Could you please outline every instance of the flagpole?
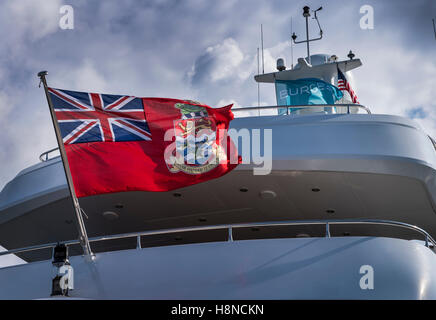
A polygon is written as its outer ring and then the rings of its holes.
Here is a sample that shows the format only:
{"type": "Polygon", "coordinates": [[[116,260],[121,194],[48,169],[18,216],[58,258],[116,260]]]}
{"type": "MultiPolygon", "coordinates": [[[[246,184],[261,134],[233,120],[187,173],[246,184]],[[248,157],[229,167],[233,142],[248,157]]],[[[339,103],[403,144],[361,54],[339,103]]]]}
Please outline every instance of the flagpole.
{"type": "Polygon", "coordinates": [[[82,212],[78,199],[76,195],[74,185],[72,179],[71,173],[62,137],[55,113],[51,99],[48,90],[46,79],[47,71],[42,71],[37,74],[43,84],[52,120],[63,165],[70,194],[75,212],[76,220],[76,224],[78,229],[79,235],[79,240],[85,256],[93,257],[93,254],[91,250],[90,245],[85,226],[83,219],[82,212]]]}

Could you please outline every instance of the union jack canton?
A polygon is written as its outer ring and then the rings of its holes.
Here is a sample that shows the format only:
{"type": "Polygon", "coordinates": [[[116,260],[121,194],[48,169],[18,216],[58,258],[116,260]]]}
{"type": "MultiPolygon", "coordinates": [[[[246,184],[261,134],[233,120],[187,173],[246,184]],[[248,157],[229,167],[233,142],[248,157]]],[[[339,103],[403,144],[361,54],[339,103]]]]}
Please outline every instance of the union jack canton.
{"type": "Polygon", "coordinates": [[[72,144],[94,142],[115,142],[128,141],[151,140],[151,133],[147,123],[143,104],[141,99],[133,96],[127,96],[103,94],[80,92],[48,88],[50,96],[59,125],[63,141],[65,145],[72,144]]]}

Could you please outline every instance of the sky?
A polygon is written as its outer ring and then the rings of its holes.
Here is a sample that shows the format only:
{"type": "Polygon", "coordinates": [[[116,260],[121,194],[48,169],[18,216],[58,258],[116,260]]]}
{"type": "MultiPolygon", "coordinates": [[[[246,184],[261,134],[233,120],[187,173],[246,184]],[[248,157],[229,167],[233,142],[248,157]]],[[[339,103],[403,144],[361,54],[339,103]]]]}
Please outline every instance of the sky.
{"type": "MultiPolygon", "coordinates": [[[[276,58],[284,58],[287,66],[291,66],[291,17],[293,30],[302,40],[305,30],[302,8],[305,4],[314,9],[324,6],[318,14],[324,33],[323,40],[311,43],[311,53],[336,54],[342,61],[351,49],[363,63],[362,67],[353,71],[352,83],[360,102],[370,108],[373,113],[400,115],[415,119],[428,134],[436,138],[436,39],[433,31],[432,18],[436,18],[436,0],[331,0],[327,1],[311,0],[150,0],[146,1],[128,0],[87,1],[83,0],[2,0],[0,4],[0,120],[0,189],[21,170],[38,162],[38,154],[57,146],[44,93],[35,74],[42,70],[48,70],[48,86],[81,91],[133,95],[145,97],[165,97],[197,100],[216,107],[232,103],[240,107],[257,105],[257,85],[253,78],[257,71],[257,49],[260,45],[260,23],[264,31],[265,72],[275,71],[276,58]],[[374,29],[360,28],[360,7],[370,4],[374,11],[374,29]],[[59,22],[63,15],[60,10],[63,5],[71,5],[74,11],[74,29],[61,29],[59,22]]],[[[275,105],[275,94],[272,85],[262,84],[260,88],[262,105],[275,105]]],[[[296,45],[293,49],[295,65],[297,57],[305,57],[305,45],[296,45]]],[[[310,20],[310,34],[316,37],[318,32],[315,20],[310,20]]]]}

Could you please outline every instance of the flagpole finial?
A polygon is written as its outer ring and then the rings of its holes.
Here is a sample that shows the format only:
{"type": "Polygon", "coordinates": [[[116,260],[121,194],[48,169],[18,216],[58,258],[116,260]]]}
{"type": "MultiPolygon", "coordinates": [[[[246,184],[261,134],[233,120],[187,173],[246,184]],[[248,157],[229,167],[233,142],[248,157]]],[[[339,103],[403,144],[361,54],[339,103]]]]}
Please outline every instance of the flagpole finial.
{"type": "Polygon", "coordinates": [[[39,72],[38,72],[37,76],[40,78],[47,75],[49,73],[46,71],[41,71],[39,72]]]}
{"type": "Polygon", "coordinates": [[[37,75],[40,79],[40,81],[38,87],[41,87],[41,84],[43,84],[45,89],[46,85],[47,87],[45,76],[49,73],[46,71],[39,71],[37,75]]]}

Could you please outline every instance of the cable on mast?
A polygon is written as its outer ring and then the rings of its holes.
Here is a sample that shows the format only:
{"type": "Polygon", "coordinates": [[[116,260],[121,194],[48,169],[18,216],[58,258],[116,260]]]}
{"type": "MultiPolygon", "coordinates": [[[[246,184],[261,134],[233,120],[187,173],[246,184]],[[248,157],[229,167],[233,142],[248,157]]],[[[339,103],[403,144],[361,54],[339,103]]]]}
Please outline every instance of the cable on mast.
{"type": "MultiPolygon", "coordinates": [[[[260,71],[259,50],[259,46],[257,49],[257,73],[258,75],[260,71]]],[[[260,106],[260,84],[261,83],[257,82],[258,92],[258,106],[260,106]]]]}
{"type": "Polygon", "coordinates": [[[432,19],[434,32],[435,39],[436,41],[436,32],[435,19],[434,18],[432,19]]]}
{"type": "Polygon", "coordinates": [[[264,75],[264,52],[263,37],[263,26],[261,23],[261,40],[262,56],[262,72],[264,75]]]}
{"type": "MultiPolygon", "coordinates": [[[[293,43],[291,40],[291,69],[292,71],[294,67],[293,60],[293,43]]],[[[291,34],[293,34],[293,29],[292,20],[292,16],[291,18],[291,34]]]]}

